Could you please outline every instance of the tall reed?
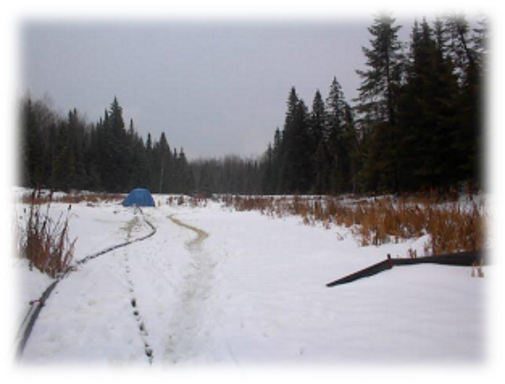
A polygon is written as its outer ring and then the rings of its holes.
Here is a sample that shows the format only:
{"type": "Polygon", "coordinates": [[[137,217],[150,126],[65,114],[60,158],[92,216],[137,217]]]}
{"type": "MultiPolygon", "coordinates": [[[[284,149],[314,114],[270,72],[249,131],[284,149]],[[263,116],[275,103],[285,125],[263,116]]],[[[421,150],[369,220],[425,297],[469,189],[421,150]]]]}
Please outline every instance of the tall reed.
{"type": "Polygon", "coordinates": [[[34,267],[53,278],[63,275],[69,270],[73,256],[76,240],[69,241],[69,218],[70,204],[67,211],[66,216],[60,215],[57,220],[53,220],[50,216],[50,203],[48,203],[43,211],[40,203],[41,197],[40,191],[34,190],[31,195],[32,198],[28,208],[28,216],[21,229],[19,239],[19,246],[20,256],[29,260],[30,268],[34,267]]]}
{"type": "Polygon", "coordinates": [[[362,246],[376,245],[418,238],[428,234],[428,240],[424,248],[425,255],[430,255],[484,249],[486,238],[485,228],[487,220],[486,209],[483,204],[471,202],[464,205],[455,201],[442,201],[438,196],[426,195],[424,198],[420,196],[386,197],[375,198],[305,197],[227,196],[222,199],[224,204],[239,211],[257,210],[272,217],[282,217],[288,215],[296,215],[301,216],[304,224],[313,225],[320,223],[327,228],[336,225],[350,228],[362,246]]]}

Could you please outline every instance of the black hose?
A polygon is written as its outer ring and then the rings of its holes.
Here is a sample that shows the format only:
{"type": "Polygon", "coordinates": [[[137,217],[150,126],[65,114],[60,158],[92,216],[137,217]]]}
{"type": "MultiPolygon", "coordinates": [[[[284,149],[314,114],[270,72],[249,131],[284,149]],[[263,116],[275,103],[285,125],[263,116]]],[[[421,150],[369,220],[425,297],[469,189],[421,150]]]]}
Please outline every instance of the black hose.
{"type": "Polygon", "coordinates": [[[21,358],[25,347],[29,337],[34,327],[36,321],[45,303],[56,286],[61,280],[56,280],[47,288],[39,299],[31,303],[32,306],[29,312],[31,314],[22,334],[21,340],[19,342],[17,354],[18,358],[21,358]]]}
{"type": "Polygon", "coordinates": [[[478,250],[473,251],[425,257],[406,259],[393,259],[389,257],[384,261],[378,263],[325,285],[331,287],[352,282],[356,280],[374,275],[390,269],[394,266],[399,266],[423,264],[437,264],[457,266],[469,266],[489,263],[489,260],[484,256],[487,251],[478,250]]]}
{"type": "MultiPolygon", "coordinates": [[[[17,335],[22,335],[19,342],[17,350],[17,355],[18,359],[21,358],[36,321],[41,311],[52,292],[57,285],[64,277],[69,275],[73,268],[69,267],[45,290],[39,299],[31,302],[31,307],[26,316],[17,335]]],[[[122,243],[108,248],[92,255],[90,255],[76,262],[77,265],[81,265],[86,263],[90,260],[122,247],[126,246],[133,243],[145,240],[153,236],[156,232],[155,226],[146,219],[142,210],[138,207],[146,224],[151,228],[151,233],[140,238],[122,243]]]]}

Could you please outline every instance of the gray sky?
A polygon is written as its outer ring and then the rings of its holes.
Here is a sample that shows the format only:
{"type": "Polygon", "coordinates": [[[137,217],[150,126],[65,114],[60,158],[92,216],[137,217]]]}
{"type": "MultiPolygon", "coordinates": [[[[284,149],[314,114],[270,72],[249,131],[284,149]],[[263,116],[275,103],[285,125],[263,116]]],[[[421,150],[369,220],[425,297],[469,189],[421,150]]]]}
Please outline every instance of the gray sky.
{"type": "MultiPolygon", "coordinates": [[[[333,76],[337,77],[349,102],[356,95],[360,80],[354,70],[364,67],[363,45],[367,46],[370,38],[367,28],[373,22],[371,17],[362,19],[327,22],[256,22],[240,23],[222,22],[92,23],[30,22],[23,25],[21,37],[22,49],[22,91],[29,90],[33,97],[50,96],[56,108],[63,113],[74,107],[86,115],[89,121],[96,122],[116,95],[124,111],[125,122],[133,118],[137,131],[145,138],[149,131],[156,141],[163,131],[172,147],[183,147],[189,158],[235,154],[246,156],[261,154],[273,138],[276,127],[282,127],[290,88],[295,86],[299,95],[310,108],[317,88],[326,99],[333,76]]],[[[401,36],[404,41],[410,33],[410,26],[399,20],[404,27],[401,36]]]]}

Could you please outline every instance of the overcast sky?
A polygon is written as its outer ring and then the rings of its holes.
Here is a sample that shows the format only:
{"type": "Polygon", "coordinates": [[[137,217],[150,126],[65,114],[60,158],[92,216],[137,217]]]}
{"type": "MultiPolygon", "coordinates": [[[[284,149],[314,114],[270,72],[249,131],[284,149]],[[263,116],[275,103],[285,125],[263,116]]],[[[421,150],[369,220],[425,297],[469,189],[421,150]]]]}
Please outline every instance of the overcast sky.
{"type": "MultiPolygon", "coordinates": [[[[96,122],[116,95],[124,111],[125,122],[133,119],[138,132],[145,138],[149,132],[157,141],[162,131],[166,134],[171,147],[183,147],[189,159],[230,154],[253,156],[261,154],[273,137],[276,127],[282,127],[290,88],[295,86],[300,97],[310,106],[317,88],[326,99],[333,76],[337,77],[349,102],[356,96],[360,80],[354,71],[364,66],[363,46],[368,46],[370,37],[367,27],[373,22],[371,14],[369,18],[327,22],[255,22],[243,23],[221,22],[111,23],[68,23],[30,22],[23,25],[21,36],[22,54],[22,92],[29,90],[33,97],[50,96],[56,108],[64,114],[74,107],[86,115],[89,121],[96,122]]],[[[405,42],[412,27],[399,19],[398,24],[404,25],[401,37],[405,42]]]]}

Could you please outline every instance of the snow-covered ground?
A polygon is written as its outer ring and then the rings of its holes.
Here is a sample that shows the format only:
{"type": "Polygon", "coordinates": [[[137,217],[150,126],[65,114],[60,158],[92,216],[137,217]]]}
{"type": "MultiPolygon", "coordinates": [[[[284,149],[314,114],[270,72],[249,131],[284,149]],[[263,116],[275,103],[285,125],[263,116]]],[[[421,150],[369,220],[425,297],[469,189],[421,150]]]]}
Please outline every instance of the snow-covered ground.
{"type": "MultiPolygon", "coordinates": [[[[164,204],[155,208],[144,208],[145,217],[158,229],[153,237],[113,251],[90,261],[61,281],[42,310],[23,354],[22,363],[32,365],[93,363],[108,366],[140,365],[179,366],[209,365],[244,366],[273,366],[277,364],[420,363],[480,363],[486,358],[486,279],[470,278],[470,268],[427,265],[400,267],[351,284],[330,288],[324,284],[384,259],[387,253],[405,256],[408,248],[421,249],[426,239],[377,247],[360,247],[347,229],[334,227],[330,230],[302,225],[300,218],[271,219],[256,212],[236,212],[211,201],[206,207],[172,206],[164,204]]],[[[76,260],[113,245],[144,236],[151,231],[138,212],[112,203],[93,206],[82,203],[72,205],[70,220],[71,238],[77,237],[76,260]]],[[[17,319],[21,320],[28,308],[28,302],[39,297],[52,280],[37,272],[28,270],[26,261],[19,260],[14,265],[19,278],[17,319]]],[[[68,204],[52,204],[53,215],[66,211],[68,204]]],[[[157,196],[157,201],[165,202],[167,197],[157,196]]]]}

